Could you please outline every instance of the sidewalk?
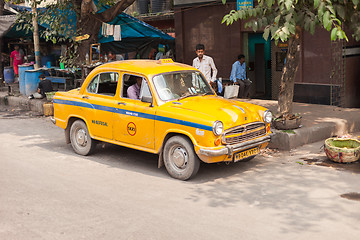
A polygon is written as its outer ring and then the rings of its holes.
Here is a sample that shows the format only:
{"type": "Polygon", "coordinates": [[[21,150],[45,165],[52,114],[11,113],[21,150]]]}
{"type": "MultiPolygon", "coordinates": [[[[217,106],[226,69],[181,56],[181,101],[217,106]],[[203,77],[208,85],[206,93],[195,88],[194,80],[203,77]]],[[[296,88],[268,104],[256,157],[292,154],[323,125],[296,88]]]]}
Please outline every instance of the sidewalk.
{"type": "MultiPolygon", "coordinates": [[[[294,130],[295,134],[289,133],[279,130],[272,130],[275,134],[272,138],[269,148],[277,148],[281,150],[289,150],[303,145],[320,141],[333,136],[339,136],[351,133],[358,132],[360,129],[360,109],[354,108],[342,108],[333,106],[325,105],[299,103],[293,102],[293,113],[299,113],[302,117],[302,127],[294,130]]],[[[274,113],[277,113],[277,101],[271,100],[265,100],[252,99],[243,101],[266,107],[274,113]]]]}
{"type": "Polygon", "coordinates": [[[32,111],[40,115],[44,114],[43,104],[48,101],[44,99],[29,99],[28,97],[24,96],[8,96],[8,92],[0,92],[0,105],[7,105],[13,107],[18,107],[22,109],[32,111]]]}
{"type": "MultiPolygon", "coordinates": [[[[289,150],[303,145],[320,141],[335,135],[340,136],[349,133],[360,131],[360,109],[350,108],[341,108],[332,106],[300,103],[293,103],[293,112],[301,114],[302,118],[302,127],[294,130],[295,134],[273,129],[274,136],[273,136],[269,146],[271,148],[276,148],[282,150],[289,150]]],[[[0,104],[18,107],[35,112],[37,114],[44,114],[43,105],[46,101],[39,99],[31,99],[31,100],[24,96],[7,96],[7,92],[0,92],[0,104]]],[[[276,114],[277,108],[277,101],[271,100],[267,100],[252,99],[243,101],[266,107],[276,114]]]]}

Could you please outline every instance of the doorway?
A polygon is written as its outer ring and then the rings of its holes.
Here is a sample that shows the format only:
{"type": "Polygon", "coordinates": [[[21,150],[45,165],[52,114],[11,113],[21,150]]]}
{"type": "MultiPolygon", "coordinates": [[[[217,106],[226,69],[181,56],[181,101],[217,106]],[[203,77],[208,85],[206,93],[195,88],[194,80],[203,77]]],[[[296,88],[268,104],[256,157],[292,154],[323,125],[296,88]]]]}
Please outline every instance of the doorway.
{"type": "Polygon", "coordinates": [[[272,99],[271,82],[271,42],[269,38],[266,42],[263,38],[263,33],[248,33],[248,48],[249,76],[251,81],[253,81],[252,94],[254,98],[267,99],[272,99]]]}

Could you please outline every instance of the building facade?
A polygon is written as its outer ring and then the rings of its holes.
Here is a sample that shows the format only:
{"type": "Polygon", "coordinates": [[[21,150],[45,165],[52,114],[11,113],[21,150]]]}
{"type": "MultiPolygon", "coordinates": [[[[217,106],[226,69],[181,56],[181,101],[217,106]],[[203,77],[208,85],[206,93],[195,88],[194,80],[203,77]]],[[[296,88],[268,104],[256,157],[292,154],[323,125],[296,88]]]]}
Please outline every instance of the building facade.
{"type": "MultiPolygon", "coordinates": [[[[246,57],[246,61],[248,68],[248,75],[253,82],[251,89],[252,98],[277,99],[278,97],[281,74],[285,59],[287,47],[287,43],[281,43],[277,45],[271,40],[265,41],[262,37],[263,31],[254,32],[250,29],[245,29],[243,21],[238,21],[228,26],[221,24],[224,15],[228,14],[231,10],[236,9],[236,2],[230,2],[224,5],[219,1],[191,0],[174,0],[176,47],[176,61],[192,64],[192,60],[196,57],[195,52],[196,44],[201,43],[205,45],[207,55],[212,56],[218,69],[218,77],[229,79],[232,65],[237,59],[237,55],[243,53],[246,57]]],[[[360,77],[360,43],[352,40],[349,33],[349,42],[330,42],[330,33],[323,29],[318,28],[314,36],[304,30],[301,35],[301,44],[300,63],[295,82],[294,101],[308,103],[335,105],[345,107],[360,107],[360,85],[358,81],[360,77]]]]}

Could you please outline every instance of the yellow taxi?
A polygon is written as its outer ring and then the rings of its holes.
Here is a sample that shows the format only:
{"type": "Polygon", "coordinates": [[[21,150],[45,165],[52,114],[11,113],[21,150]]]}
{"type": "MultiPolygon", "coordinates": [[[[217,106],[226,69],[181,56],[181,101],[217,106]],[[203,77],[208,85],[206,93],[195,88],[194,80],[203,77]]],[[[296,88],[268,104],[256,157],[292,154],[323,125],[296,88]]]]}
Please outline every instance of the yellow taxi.
{"type": "Polygon", "coordinates": [[[186,180],[196,175],[200,165],[200,160],[206,163],[235,162],[249,160],[258,154],[261,148],[265,148],[270,140],[270,123],[272,119],[272,113],[263,107],[235,100],[230,100],[217,96],[204,77],[198,70],[188,65],[174,62],[168,59],[158,61],[152,60],[130,60],[107,63],[96,68],[89,74],[80,88],[71,90],[67,92],[57,92],[53,99],[54,107],[54,123],[65,130],[66,141],[71,144],[75,152],[82,155],[88,155],[94,150],[97,142],[102,141],[152,153],[159,155],[159,167],[164,165],[171,176],[177,179],[186,180]]]}

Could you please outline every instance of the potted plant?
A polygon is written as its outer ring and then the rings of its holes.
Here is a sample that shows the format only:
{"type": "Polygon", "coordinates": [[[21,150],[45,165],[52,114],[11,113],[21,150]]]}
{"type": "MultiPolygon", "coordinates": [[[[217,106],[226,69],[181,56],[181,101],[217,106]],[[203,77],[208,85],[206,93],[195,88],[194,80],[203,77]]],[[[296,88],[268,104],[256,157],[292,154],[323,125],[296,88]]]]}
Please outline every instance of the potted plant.
{"type": "Polygon", "coordinates": [[[273,127],[280,130],[287,130],[299,128],[301,124],[301,120],[302,118],[300,114],[296,113],[297,114],[292,114],[287,116],[287,117],[282,116],[274,118],[273,121],[273,127]]]}

